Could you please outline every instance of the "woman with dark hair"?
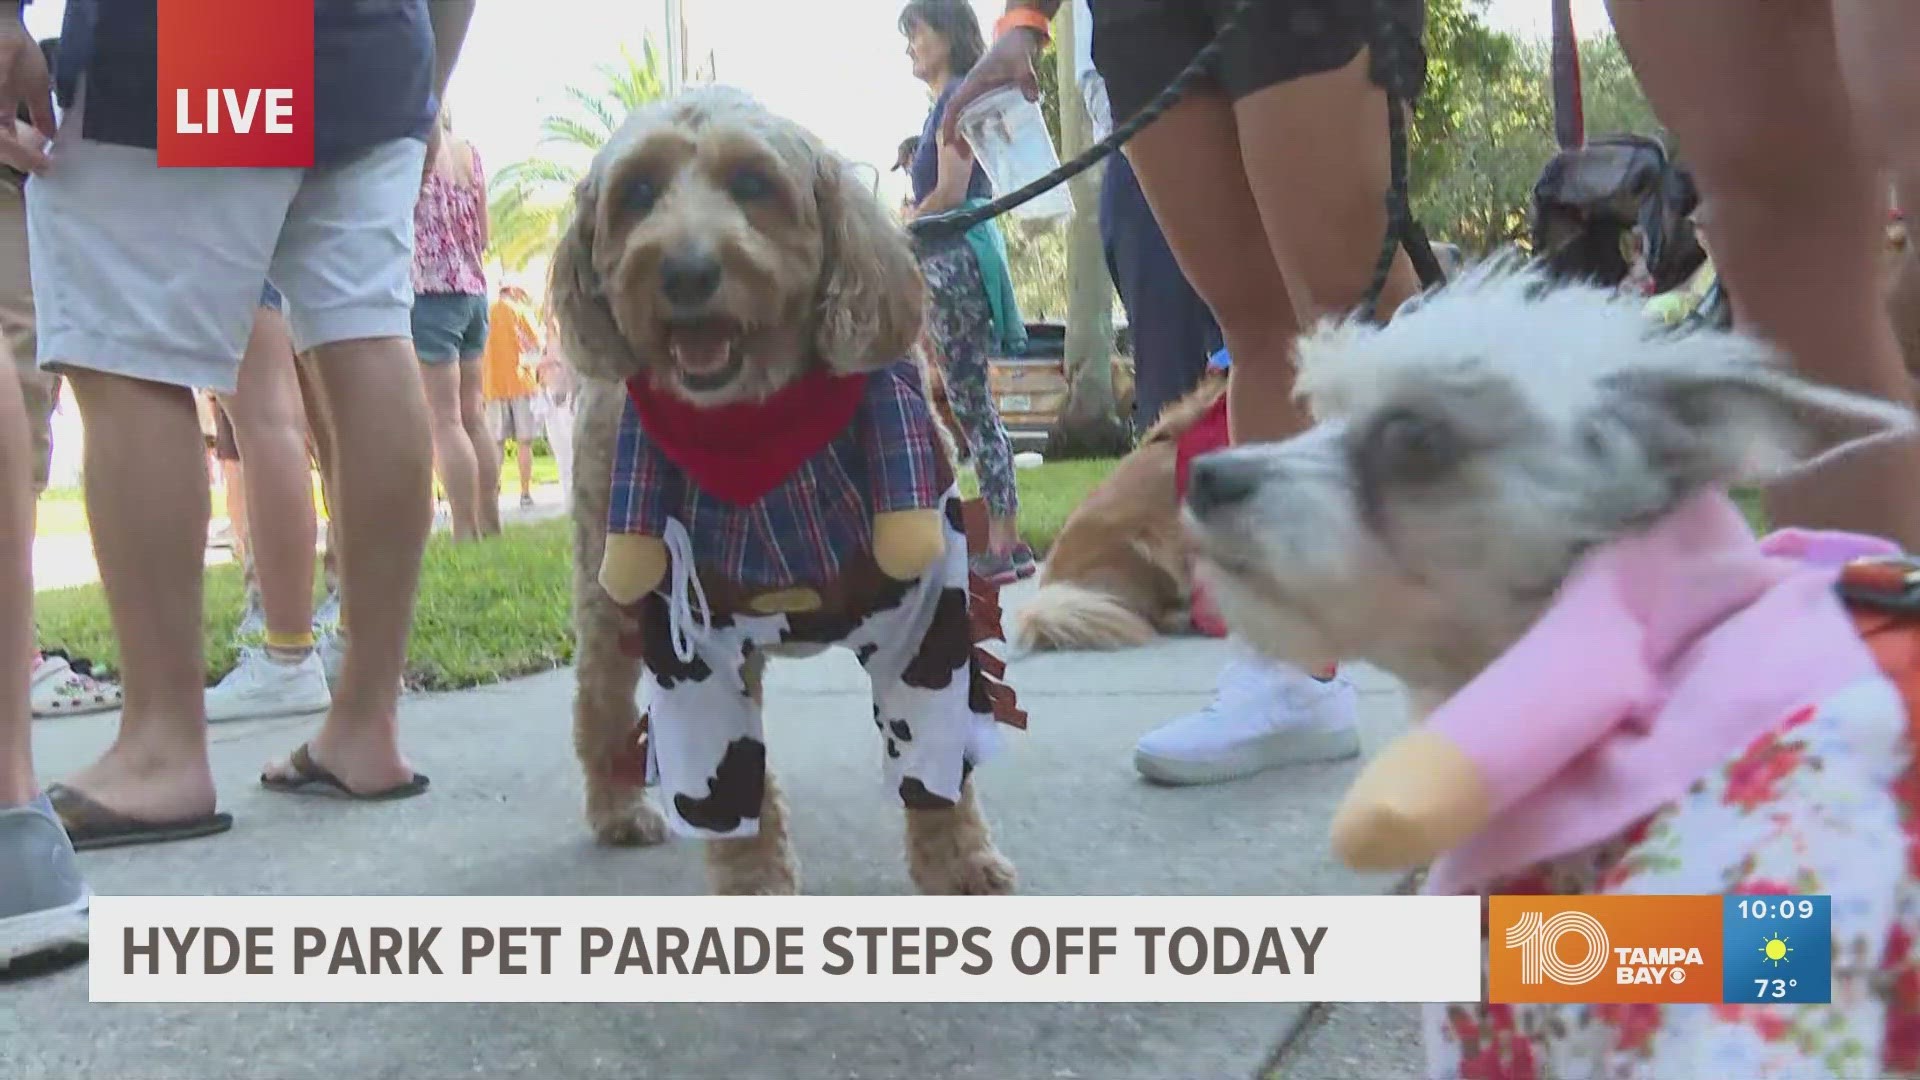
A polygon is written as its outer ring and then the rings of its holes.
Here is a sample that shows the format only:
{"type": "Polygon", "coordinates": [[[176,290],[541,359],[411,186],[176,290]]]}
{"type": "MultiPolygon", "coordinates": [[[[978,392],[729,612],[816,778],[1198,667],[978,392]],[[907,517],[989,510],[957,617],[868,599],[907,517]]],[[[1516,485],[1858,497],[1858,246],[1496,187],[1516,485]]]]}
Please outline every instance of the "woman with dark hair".
{"type": "MultiPolygon", "coordinates": [[[[968,232],[966,242],[943,245],[921,256],[931,296],[929,333],[941,363],[951,407],[965,432],[989,517],[989,550],[975,557],[974,570],[995,584],[1007,584],[1035,573],[1034,553],[1018,540],[1016,487],[1011,442],[989,391],[989,356],[1024,350],[1027,334],[1012,291],[1004,240],[996,223],[988,221],[968,232]]],[[[911,0],[898,19],[915,76],[926,84],[935,98],[909,167],[913,191],[907,219],[975,205],[992,197],[990,182],[963,142],[941,143],[936,136],[957,83],[985,51],[979,22],[967,0],[911,0]]]]}

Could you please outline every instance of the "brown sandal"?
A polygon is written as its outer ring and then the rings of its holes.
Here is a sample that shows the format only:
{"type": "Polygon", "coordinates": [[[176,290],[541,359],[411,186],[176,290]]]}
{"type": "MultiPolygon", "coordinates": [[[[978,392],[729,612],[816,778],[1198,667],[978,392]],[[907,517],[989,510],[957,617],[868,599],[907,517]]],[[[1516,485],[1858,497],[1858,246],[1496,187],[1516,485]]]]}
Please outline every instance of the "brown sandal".
{"type": "Polygon", "coordinates": [[[55,783],[47,786],[46,793],[77,851],[174,841],[212,835],[228,831],[233,825],[232,815],[224,812],[211,813],[197,818],[168,822],[151,822],[134,818],[109,808],[95,799],[64,784],[55,783]]]}
{"type": "Polygon", "coordinates": [[[409,780],[383,790],[364,794],[354,791],[335,775],[314,761],[308,744],[302,743],[287,759],[293,775],[284,777],[261,774],[260,783],[269,790],[284,793],[311,793],[357,801],[390,801],[415,797],[426,792],[431,784],[427,776],[416,772],[409,780]]]}

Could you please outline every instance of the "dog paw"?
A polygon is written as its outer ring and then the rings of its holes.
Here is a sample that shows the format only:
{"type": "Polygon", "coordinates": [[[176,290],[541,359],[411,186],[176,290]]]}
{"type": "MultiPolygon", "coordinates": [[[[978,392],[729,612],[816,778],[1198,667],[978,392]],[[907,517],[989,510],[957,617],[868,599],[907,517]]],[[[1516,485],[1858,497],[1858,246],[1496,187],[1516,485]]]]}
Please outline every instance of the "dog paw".
{"type": "Polygon", "coordinates": [[[971,896],[1008,895],[1016,893],[1017,875],[1014,865],[994,848],[989,846],[946,859],[920,861],[910,868],[913,879],[922,894],[971,896]]]}
{"type": "Polygon", "coordinates": [[[587,813],[588,822],[598,843],[609,846],[627,847],[660,845],[670,837],[666,819],[639,789],[626,798],[613,801],[611,805],[590,806],[587,813]]]}

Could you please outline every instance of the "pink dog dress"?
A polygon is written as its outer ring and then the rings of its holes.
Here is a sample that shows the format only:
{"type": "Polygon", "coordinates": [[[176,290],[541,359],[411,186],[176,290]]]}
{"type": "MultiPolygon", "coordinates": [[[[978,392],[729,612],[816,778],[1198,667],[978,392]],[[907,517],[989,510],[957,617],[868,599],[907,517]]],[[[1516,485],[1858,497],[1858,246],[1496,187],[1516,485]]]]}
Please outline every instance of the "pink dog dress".
{"type": "Polygon", "coordinates": [[[1434,863],[1426,890],[1452,894],[1638,894],[1803,893],[1831,895],[1834,968],[1831,1005],[1430,1005],[1423,1019],[1429,1076],[1437,1078],[1641,1078],[1876,1077],[1920,1066],[1920,974],[1910,950],[1920,927],[1920,882],[1910,850],[1914,785],[1907,715],[1898,693],[1867,650],[1834,590],[1840,559],[1874,551],[1876,541],[1792,532],[1758,543],[1729,499],[1712,491],[1695,497],[1648,531],[1596,550],[1570,575],[1552,606],[1522,639],[1427,721],[1479,762],[1495,793],[1496,816],[1487,829],[1434,863]]]}

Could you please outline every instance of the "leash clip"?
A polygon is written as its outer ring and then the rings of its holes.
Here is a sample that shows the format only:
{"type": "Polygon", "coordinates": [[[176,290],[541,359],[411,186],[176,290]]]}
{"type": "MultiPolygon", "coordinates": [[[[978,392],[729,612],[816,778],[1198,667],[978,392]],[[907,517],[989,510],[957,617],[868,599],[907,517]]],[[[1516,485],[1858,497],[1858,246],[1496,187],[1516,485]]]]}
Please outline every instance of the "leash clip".
{"type": "Polygon", "coordinates": [[[1904,555],[1868,557],[1851,560],[1842,567],[1837,586],[1840,596],[1846,601],[1877,610],[1911,615],[1920,613],[1920,561],[1904,555]]]}

